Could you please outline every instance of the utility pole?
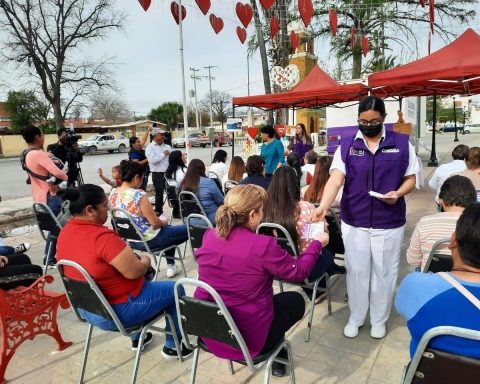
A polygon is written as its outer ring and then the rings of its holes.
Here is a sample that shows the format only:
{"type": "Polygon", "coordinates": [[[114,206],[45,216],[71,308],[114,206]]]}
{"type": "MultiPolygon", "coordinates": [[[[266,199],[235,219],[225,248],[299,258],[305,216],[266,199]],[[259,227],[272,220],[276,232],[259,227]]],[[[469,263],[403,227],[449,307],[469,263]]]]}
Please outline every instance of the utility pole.
{"type": "Polygon", "coordinates": [[[200,125],[199,121],[198,102],[197,95],[196,80],[201,80],[201,77],[197,76],[196,72],[200,71],[197,69],[190,67],[190,69],[192,72],[191,78],[194,80],[194,91],[195,103],[196,123],[196,127],[198,132],[200,125]]]}
{"type": "Polygon", "coordinates": [[[212,90],[211,81],[215,79],[215,78],[211,76],[211,69],[216,68],[216,66],[206,66],[205,69],[208,69],[209,88],[210,108],[210,126],[212,130],[213,128],[213,115],[212,96],[212,90]]]}

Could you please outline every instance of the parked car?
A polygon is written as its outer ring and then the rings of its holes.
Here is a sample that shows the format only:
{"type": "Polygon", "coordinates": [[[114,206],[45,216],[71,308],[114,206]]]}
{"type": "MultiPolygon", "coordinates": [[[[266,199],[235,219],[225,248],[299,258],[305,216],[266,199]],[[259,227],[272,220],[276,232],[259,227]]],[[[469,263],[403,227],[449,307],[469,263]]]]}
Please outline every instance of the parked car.
{"type": "MultiPolygon", "coordinates": [[[[455,127],[454,123],[445,123],[442,129],[440,129],[444,132],[455,132],[455,127]]],[[[458,122],[457,123],[457,132],[462,132],[463,128],[463,124],[458,122]]]]}
{"type": "Polygon", "coordinates": [[[98,135],[93,135],[84,140],[79,141],[78,144],[81,152],[89,154],[95,154],[99,151],[106,151],[112,153],[116,150],[121,153],[127,152],[129,145],[129,139],[116,139],[114,135],[106,134],[96,134],[98,135]]]}
{"type": "Polygon", "coordinates": [[[172,145],[175,149],[176,148],[180,147],[185,148],[186,144],[184,135],[179,137],[176,137],[172,139],[172,145]]]}
{"type": "Polygon", "coordinates": [[[215,132],[214,137],[214,144],[216,147],[218,143],[221,146],[225,145],[229,146],[232,144],[232,140],[228,133],[222,132],[215,132]]]}
{"type": "Polygon", "coordinates": [[[467,124],[464,129],[463,132],[464,134],[475,133],[480,133],[480,124],[467,124]]]}

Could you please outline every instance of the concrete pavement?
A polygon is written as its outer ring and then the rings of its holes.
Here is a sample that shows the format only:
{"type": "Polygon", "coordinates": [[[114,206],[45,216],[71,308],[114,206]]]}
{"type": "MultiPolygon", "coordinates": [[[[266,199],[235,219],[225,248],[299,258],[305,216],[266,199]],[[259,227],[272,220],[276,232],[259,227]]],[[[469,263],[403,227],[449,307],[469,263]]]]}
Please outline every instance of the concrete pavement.
{"type": "MultiPolygon", "coordinates": [[[[302,321],[287,335],[293,346],[297,382],[302,384],[315,383],[367,383],[371,384],[398,383],[404,366],[408,360],[409,335],[404,322],[394,310],[388,323],[388,335],[380,341],[369,337],[369,326],[363,326],[357,339],[347,339],[341,334],[348,317],[348,307],[344,300],[346,290],[343,278],[333,289],[333,316],[328,316],[326,302],[316,306],[310,343],[304,341],[307,319],[302,321]]],[[[56,347],[55,342],[47,336],[40,336],[23,344],[13,358],[6,373],[6,378],[12,383],[75,383],[78,379],[83,345],[87,326],[78,322],[71,310],[62,310],[59,314],[59,326],[65,340],[73,341],[74,345],[60,353],[51,353],[56,347]]],[[[86,373],[86,382],[97,383],[129,383],[134,356],[130,348],[130,340],[113,333],[108,333],[95,330],[86,373]]],[[[191,359],[181,364],[175,361],[165,361],[159,352],[165,340],[159,333],[142,356],[137,383],[188,383],[191,359]]],[[[233,377],[229,373],[227,363],[201,352],[196,383],[208,384],[221,383],[261,383],[263,379],[262,373],[252,376],[247,368],[236,365],[237,372],[233,377]]],[[[407,223],[403,249],[407,246],[414,227],[420,217],[435,211],[434,192],[427,187],[413,192],[407,197],[407,223]]],[[[26,241],[32,243],[32,248],[28,253],[35,263],[40,263],[43,256],[43,241],[35,228],[29,228],[27,232],[4,240],[11,245],[26,241]]],[[[0,203],[0,215],[28,209],[31,205],[31,199],[19,199],[0,203]]],[[[443,160],[450,161],[450,152],[456,144],[445,136],[436,146],[440,164],[443,160]]],[[[425,167],[425,178],[429,178],[434,169],[425,166],[431,154],[421,146],[419,154],[425,167]]],[[[194,277],[196,272],[195,263],[189,250],[186,257],[186,265],[189,277],[194,277]]],[[[402,256],[399,281],[411,269],[402,256]]],[[[474,146],[472,139],[474,135],[460,136],[460,140],[474,146]]],[[[51,289],[60,289],[57,271],[51,270],[56,279],[51,289]]],[[[288,378],[272,378],[270,383],[288,383],[288,378]]],[[[165,278],[165,271],[162,267],[161,278],[165,278]]]]}

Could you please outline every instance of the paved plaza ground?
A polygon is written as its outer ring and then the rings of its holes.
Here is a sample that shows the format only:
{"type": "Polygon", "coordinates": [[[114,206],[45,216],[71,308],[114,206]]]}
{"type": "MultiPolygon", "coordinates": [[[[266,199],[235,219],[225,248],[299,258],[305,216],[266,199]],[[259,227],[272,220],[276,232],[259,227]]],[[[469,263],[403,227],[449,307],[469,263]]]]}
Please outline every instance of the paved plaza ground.
{"type": "MultiPolygon", "coordinates": [[[[348,339],[343,336],[343,328],[348,318],[348,306],[345,300],[345,280],[343,277],[333,290],[332,316],[328,315],[326,302],[316,305],[310,342],[305,342],[306,317],[287,335],[293,346],[297,384],[318,383],[399,383],[404,365],[409,361],[408,348],[410,338],[403,319],[393,309],[388,325],[388,335],[382,340],[371,339],[368,324],[361,329],[358,338],[348,339]]],[[[75,343],[63,352],[51,353],[56,347],[54,340],[46,336],[39,336],[32,341],[25,342],[17,351],[6,372],[6,378],[11,384],[32,383],[73,383],[78,381],[81,359],[87,327],[78,321],[71,310],[62,310],[59,314],[59,326],[64,339],[75,343]]],[[[116,334],[95,330],[86,373],[86,383],[129,383],[134,356],[129,339],[116,334]]],[[[137,383],[188,383],[191,364],[191,359],[181,363],[171,360],[165,361],[160,353],[164,340],[164,335],[156,334],[153,342],[142,355],[137,383]]],[[[252,376],[247,367],[237,366],[236,375],[230,375],[227,362],[201,352],[197,378],[198,384],[232,383],[262,383],[263,374],[252,376]]],[[[398,283],[412,268],[408,266],[404,255],[412,232],[419,218],[435,211],[434,192],[427,187],[413,192],[407,198],[407,222],[398,283]]],[[[36,229],[5,240],[12,245],[28,240],[33,246],[28,253],[35,263],[41,263],[44,243],[36,229]]],[[[451,140],[444,140],[437,148],[439,161],[450,161],[450,153],[456,143],[451,140]]],[[[430,152],[421,146],[419,154],[424,164],[426,181],[435,169],[426,167],[430,152]]],[[[186,259],[188,277],[195,277],[197,268],[189,250],[186,259]]],[[[56,280],[52,285],[52,289],[61,290],[56,270],[50,270],[56,280]]],[[[475,145],[471,136],[460,136],[460,143],[475,145]]],[[[271,383],[288,383],[288,378],[271,378],[271,383]]],[[[19,210],[29,206],[22,200],[17,202],[19,210]]],[[[8,206],[15,207],[15,201],[7,201],[8,206]]],[[[162,270],[160,278],[165,278],[165,270],[162,270]]]]}

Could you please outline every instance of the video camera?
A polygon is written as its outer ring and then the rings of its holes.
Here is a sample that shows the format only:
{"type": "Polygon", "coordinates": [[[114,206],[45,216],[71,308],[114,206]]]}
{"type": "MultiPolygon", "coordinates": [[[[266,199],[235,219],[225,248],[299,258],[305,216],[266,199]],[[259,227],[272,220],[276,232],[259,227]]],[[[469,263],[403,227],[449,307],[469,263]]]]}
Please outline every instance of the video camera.
{"type": "Polygon", "coordinates": [[[66,130],[61,140],[65,145],[67,148],[71,148],[74,144],[78,142],[78,140],[82,138],[82,136],[78,134],[77,135],[73,129],[66,129],[66,130]]]}

